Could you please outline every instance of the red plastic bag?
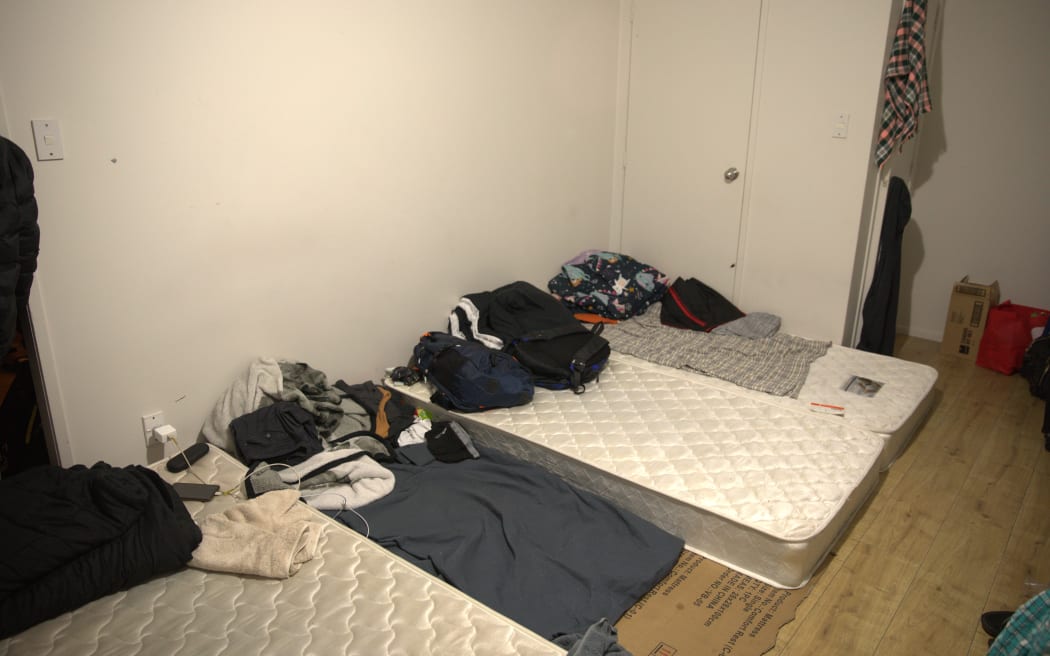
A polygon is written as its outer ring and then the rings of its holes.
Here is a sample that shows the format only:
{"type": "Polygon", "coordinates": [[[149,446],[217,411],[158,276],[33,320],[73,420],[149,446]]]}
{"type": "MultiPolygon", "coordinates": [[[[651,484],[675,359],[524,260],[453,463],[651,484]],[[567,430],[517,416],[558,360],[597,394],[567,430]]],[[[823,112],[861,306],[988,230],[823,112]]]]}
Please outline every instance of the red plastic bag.
{"type": "Polygon", "coordinates": [[[1010,375],[1019,369],[1026,349],[1033,339],[1032,330],[1047,324],[1048,310],[1013,304],[1008,300],[989,310],[986,327],[981,339],[976,365],[1010,375]]]}

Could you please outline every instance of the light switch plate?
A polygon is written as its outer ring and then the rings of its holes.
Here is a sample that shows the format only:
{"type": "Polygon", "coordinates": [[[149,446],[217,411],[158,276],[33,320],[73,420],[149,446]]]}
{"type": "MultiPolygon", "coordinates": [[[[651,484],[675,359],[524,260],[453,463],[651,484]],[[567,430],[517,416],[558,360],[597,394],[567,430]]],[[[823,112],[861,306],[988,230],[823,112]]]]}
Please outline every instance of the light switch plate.
{"type": "Polygon", "coordinates": [[[839,112],[833,117],[832,128],[832,138],[845,139],[848,137],[848,129],[850,114],[845,112],[839,112]]]}
{"type": "Polygon", "coordinates": [[[59,160],[64,159],[64,150],[59,121],[50,119],[31,121],[38,161],[59,160]]]}

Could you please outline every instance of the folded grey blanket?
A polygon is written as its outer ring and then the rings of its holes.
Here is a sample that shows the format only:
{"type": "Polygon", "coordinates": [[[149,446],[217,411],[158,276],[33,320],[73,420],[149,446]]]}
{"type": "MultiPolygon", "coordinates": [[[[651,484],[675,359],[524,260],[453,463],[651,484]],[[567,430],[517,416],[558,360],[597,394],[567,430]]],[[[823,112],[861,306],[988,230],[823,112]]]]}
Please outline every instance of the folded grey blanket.
{"type": "Polygon", "coordinates": [[[806,379],[811,362],[827,353],[830,342],[816,341],[779,333],[770,337],[754,339],[732,335],[718,335],[663,326],[660,322],[658,311],[649,313],[606,327],[603,334],[613,350],[669,367],[689,370],[728,381],[743,387],[779,396],[797,397],[806,379]]]}

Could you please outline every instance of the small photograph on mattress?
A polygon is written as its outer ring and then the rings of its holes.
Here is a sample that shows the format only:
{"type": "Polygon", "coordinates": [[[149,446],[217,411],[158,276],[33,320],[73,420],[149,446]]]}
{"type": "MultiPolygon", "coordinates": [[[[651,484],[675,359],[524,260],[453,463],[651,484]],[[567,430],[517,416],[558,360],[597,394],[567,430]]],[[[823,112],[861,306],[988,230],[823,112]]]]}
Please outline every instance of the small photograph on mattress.
{"type": "Polygon", "coordinates": [[[860,376],[851,376],[843,388],[847,392],[864,397],[874,397],[884,385],[882,382],[876,381],[860,376]]]}

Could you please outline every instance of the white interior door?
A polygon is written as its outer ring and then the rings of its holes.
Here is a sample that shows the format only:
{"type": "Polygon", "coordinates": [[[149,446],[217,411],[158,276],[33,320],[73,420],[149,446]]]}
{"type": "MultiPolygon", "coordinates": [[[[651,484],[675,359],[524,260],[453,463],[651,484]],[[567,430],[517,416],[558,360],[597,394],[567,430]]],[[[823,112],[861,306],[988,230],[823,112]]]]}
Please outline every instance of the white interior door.
{"type": "Polygon", "coordinates": [[[671,276],[696,277],[728,297],[732,296],[740,225],[761,6],[760,0],[727,2],[688,0],[634,0],[632,21],[621,251],[658,268],[671,276]]]}

